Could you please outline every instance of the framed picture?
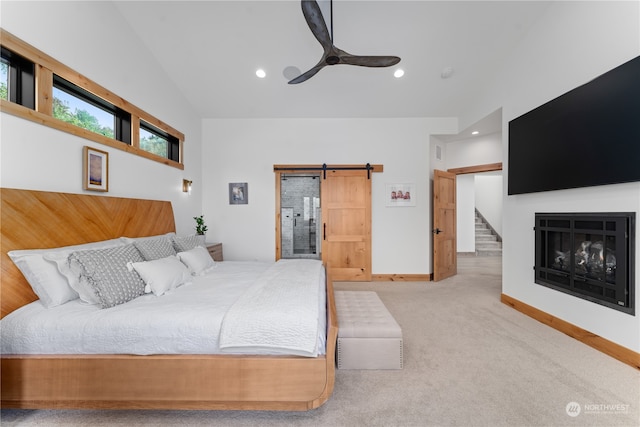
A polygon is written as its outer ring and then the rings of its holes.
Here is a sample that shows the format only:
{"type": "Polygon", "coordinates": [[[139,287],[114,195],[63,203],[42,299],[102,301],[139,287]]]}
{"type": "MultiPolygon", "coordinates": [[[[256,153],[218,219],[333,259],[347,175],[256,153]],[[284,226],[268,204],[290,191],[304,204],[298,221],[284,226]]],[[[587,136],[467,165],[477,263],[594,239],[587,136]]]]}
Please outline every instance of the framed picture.
{"type": "Polygon", "coordinates": [[[391,207],[399,207],[416,206],[415,195],[415,183],[394,183],[392,184],[386,184],[385,189],[385,196],[386,206],[391,207]]]}
{"type": "Polygon", "coordinates": [[[229,204],[235,205],[242,204],[248,204],[248,183],[229,183],[229,204]]]}
{"type": "Polygon", "coordinates": [[[83,189],[87,190],[107,192],[109,175],[108,170],[109,166],[108,161],[108,154],[107,152],[90,147],[84,145],[83,154],[83,189]]]}

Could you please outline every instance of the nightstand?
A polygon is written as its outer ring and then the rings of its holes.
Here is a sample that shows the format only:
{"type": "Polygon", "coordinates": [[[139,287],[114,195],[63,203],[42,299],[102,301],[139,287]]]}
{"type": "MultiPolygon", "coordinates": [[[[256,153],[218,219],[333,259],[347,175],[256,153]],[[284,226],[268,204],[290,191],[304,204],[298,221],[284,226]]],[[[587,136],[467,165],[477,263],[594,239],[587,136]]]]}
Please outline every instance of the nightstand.
{"type": "Polygon", "coordinates": [[[222,243],[214,243],[210,244],[207,244],[207,249],[211,256],[214,261],[223,261],[223,254],[222,243]]]}

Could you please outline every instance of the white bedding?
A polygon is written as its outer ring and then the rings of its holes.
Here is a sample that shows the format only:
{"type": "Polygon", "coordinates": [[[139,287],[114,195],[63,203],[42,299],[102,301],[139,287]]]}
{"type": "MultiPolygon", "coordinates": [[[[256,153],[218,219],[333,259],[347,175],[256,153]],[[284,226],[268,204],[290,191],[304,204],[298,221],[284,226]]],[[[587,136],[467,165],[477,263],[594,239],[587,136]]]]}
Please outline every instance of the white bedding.
{"type": "Polygon", "coordinates": [[[323,267],[318,260],[281,260],[268,269],[233,305],[226,313],[222,324],[220,336],[220,347],[223,352],[243,353],[261,351],[272,353],[288,354],[315,357],[318,351],[318,320],[320,309],[320,302],[324,306],[324,290],[311,278],[322,277],[323,267]]]}
{"type": "MultiPolygon", "coordinates": [[[[160,296],[149,294],[137,298],[127,303],[106,309],[82,303],[79,299],[48,309],[37,301],[20,308],[0,321],[2,354],[134,354],[139,355],[162,354],[220,354],[219,333],[225,313],[238,299],[253,286],[257,279],[271,267],[274,263],[220,261],[207,275],[193,277],[193,283],[181,286],[167,294],[160,296]]],[[[318,354],[324,354],[326,329],[325,287],[324,274],[318,280],[322,302],[318,303],[318,354]]],[[[241,354],[283,354],[282,348],[272,352],[267,348],[259,347],[254,349],[244,349],[241,354]]],[[[295,348],[291,354],[297,354],[295,348]]]]}

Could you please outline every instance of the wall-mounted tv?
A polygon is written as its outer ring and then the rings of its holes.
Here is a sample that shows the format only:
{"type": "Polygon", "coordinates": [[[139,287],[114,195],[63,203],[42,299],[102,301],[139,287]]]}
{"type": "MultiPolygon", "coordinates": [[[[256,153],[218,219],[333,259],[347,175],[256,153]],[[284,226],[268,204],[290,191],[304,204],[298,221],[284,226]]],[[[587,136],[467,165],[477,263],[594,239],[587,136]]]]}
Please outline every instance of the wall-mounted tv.
{"type": "Polygon", "coordinates": [[[581,86],[574,89],[509,122],[508,179],[508,194],[512,195],[629,182],[640,181],[640,60],[639,56],[581,86]]]}

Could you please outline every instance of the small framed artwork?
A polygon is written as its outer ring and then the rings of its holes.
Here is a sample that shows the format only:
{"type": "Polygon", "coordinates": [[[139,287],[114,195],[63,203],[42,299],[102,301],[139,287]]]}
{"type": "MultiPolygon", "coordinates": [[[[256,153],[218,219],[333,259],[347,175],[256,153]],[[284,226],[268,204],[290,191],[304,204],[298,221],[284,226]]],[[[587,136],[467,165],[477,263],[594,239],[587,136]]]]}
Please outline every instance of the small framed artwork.
{"type": "Polygon", "coordinates": [[[248,183],[229,183],[229,204],[235,205],[242,204],[248,204],[248,183]]]}
{"type": "Polygon", "coordinates": [[[385,189],[385,196],[386,206],[391,207],[399,207],[416,206],[415,193],[415,183],[394,183],[392,184],[386,184],[385,189]]]}
{"type": "Polygon", "coordinates": [[[90,147],[84,145],[83,154],[83,188],[86,190],[107,192],[108,188],[109,172],[108,154],[107,152],[90,147]]]}

